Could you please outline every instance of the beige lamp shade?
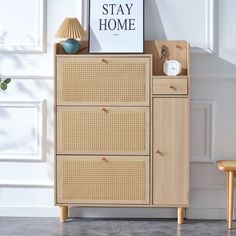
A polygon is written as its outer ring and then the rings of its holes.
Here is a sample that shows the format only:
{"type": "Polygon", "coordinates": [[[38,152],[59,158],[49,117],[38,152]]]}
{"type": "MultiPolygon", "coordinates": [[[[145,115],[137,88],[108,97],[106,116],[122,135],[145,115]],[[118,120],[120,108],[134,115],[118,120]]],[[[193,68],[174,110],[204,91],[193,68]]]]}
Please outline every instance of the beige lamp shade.
{"type": "Polygon", "coordinates": [[[86,37],[86,33],[80,23],[78,19],[76,18],[65,18],[63,22],[59,28],[56,34],[56,37],[59,38],[67,38],[82,39],[86,37]]]}

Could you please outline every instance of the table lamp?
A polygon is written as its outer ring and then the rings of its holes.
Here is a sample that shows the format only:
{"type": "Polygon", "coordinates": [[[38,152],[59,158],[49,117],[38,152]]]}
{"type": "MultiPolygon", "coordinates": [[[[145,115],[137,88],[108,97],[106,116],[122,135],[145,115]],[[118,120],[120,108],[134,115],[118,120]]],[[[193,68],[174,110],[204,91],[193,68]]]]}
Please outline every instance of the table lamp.
{"type": "Polygon", "coordinates": [[[62,46],[64,49],[66,53],[71,54],[77,53],[80,49],[80,43],[77,39],[85,38],[86,36],[86,34],[78,19],[76,18],[65,18],[58,30],[56,34],[56,37],[59,38],[67,38],[66,40],[62,42],[62,46]]]}

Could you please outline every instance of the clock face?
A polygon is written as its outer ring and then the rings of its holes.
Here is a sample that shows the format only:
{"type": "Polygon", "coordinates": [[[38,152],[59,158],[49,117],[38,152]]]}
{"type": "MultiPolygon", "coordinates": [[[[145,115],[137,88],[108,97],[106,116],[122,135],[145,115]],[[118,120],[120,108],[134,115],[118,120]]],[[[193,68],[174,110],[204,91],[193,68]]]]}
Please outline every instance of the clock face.
{"type": "Polygon", "coordinates": [[[163,67],[163,71],[166,75],[171,76],[175,76],[181,73],[181,68],[182,70],[181,66],[180,62],[179,62],[175,60],[168,60],[164,62],[163,67]]]}

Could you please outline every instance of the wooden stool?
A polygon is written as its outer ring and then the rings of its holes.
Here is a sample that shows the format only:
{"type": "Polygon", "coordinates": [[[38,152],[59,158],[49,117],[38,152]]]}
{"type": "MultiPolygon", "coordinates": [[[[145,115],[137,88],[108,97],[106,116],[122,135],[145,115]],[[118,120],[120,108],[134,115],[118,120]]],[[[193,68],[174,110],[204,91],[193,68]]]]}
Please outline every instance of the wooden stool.
{"type": "Polygon", "coordinates": [[[236,172],[236,160],[220,160],[222,161],[217,161],[217,166],[219,170],[227,171],[226,172],[226,199],[227,209],[227,213],[228,229],[232,229],[233,208],[234,190],[234,179],[236,172]]]}

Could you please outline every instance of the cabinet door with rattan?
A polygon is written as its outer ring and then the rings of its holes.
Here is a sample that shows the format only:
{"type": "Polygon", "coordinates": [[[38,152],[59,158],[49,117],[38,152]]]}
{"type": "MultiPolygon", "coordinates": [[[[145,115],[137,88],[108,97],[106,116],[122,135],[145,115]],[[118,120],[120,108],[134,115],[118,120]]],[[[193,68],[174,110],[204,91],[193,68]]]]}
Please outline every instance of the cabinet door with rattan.
{"type": "Polygon", "coordinates": [[[176,98],[154,98],[153,101],[153,203],[160,205],[170,205],[168,206],[180,205],[187,206],[189,201],[188,197],[189,193],[189,98],[176,98]]]}
{"type": "Polygon", "coordinates": [[[57,56],[56,64],[57,82],[57,105],[113,105],[132,106],[136,105],[145,106],[149,106],[149,92],[151,60],[149,56],[135,57],[114,57],[110,56],[102,57],[89,55],[91,56],[57,56]]]}
{"type": "Polygon", "coordinates": [[[149,204],[149,157],[120,157],[116,156],[108,157],[94,157],[88,156],[84,157],[72,156],[57,156],[57,165],[56,204],[64,204],[68,203],[77,204],[123,204],[149,204]]]}
{"type": "Polygon", "coordinates": [[[95,154],[102,155],[106,154],[117,155],[149,155],[149,108],[145,107],[122,107],[118,108],[104,107],[75,107],[58,107],[57,114],[57,154],[95,154]]]}

